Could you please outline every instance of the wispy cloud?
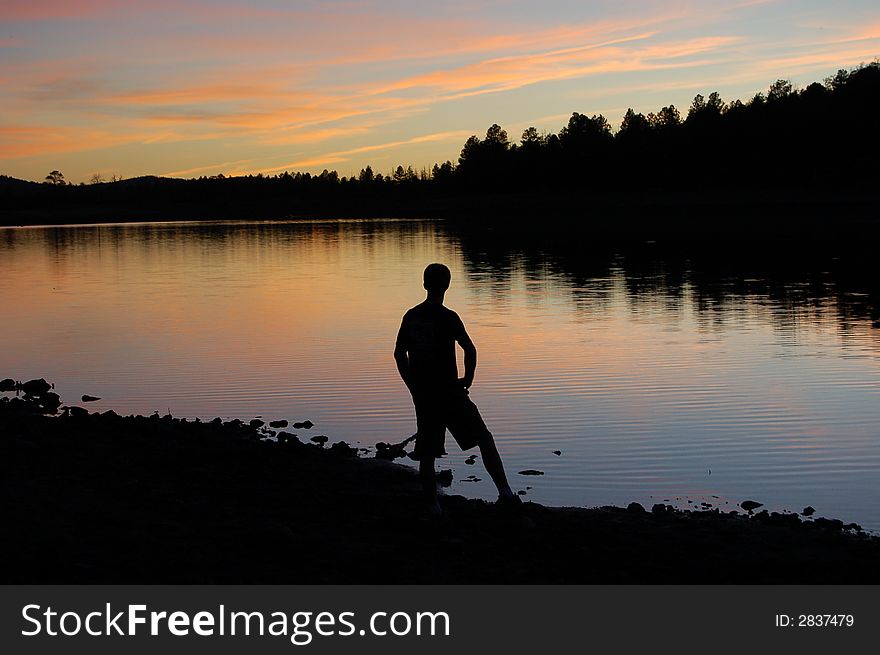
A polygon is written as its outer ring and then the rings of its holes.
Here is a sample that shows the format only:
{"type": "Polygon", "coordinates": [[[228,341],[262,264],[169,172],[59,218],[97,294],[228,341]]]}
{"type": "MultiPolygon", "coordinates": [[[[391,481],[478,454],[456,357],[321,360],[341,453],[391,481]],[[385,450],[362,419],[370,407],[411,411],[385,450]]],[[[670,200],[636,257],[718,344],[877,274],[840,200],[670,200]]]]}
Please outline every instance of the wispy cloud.
{"type": "Polygon", "coordinates": [[[263,173],[271,173],[283,171],[289,171],[316,166],[328,165],[350,161],[354,155],[376,152],[382,150],[397,149],[405,146],[444,141],[459,141],[470,135],[467,131],[447,131],[417,136],[407,139],[369,145],[336,152],[328,153],[319,157],[299,160],[272,167],[259,169],[263,173]]]}
{"type": "Polygon", "coordinates": [[[212,164],[179,170],[161,173],[160,176],[171,177],[181,177],[194,175],[194,174],[227,169],[234,166],[237,167],[243,164],[248,164],[254,161],[253,159],[245,159],[212,164]]]}

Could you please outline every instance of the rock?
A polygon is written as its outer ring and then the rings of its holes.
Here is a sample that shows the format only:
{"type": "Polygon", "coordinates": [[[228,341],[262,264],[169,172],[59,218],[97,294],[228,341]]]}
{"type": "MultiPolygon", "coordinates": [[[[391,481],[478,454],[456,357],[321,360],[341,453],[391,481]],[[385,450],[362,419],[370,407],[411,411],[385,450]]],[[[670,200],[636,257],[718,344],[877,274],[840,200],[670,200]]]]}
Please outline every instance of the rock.
{"type": "Polygon", "coordinates": [[[746,500],[740,503],[740,507],[741,507],[748,512],[752,512],[753,510],[763,506],[763,504],[752,500],[746,500]]]}
{"type": "Polygon", "coordinates": [[[329,450],[331,453],[345,457],[352,457],[357,456],[357,449],[348,445],[348,444],[343,441],[339,441],[331,446],[329,450]]]}
{"type": "Polygon", "coordinates": [[[222,424],[222,420],[220,417],[216,417],[210,421],[209,424],[213,426],[219,426],[222,424]]]}
{"type": "Polygon", "coordinates": [[[39,397],[37,403],[42,411],[49,414],[55,414],[61,405],[61,401],[59,395],[53,392],[48,392],[39,397]]]}
{"type": "Polygon", "coordinates": [[[805,516],[811,516],[815,513],[816,509],[811,506],[807,506],[802,510],[801,514],[805,516]]]}
{"type": "Polygon", "coordinates": [[[37,396],[46,393],[51,390],[51,385],[43,378],[31,380],[20,385],[19,388],[27,395],[37,396]]]}
{"type": "Polygon", "coordinates": [[[282,431],[277,434],[277,438],[280,443],[289,443],[287,442],[303,443],[298,439],[297,435],[284,431],[282,431]]]}
{"type": "Polygon", "coordinates": [[[264,421],[256,418],[254,419],[253,419],[249,422],[249,426],[256,429],[261,427],[266,424],[265,423],[264,421]]]}
{"type": "Polygon", "coordinates": [[[72,406],[68,408],[69,410],[69,415],[74,418],[84,418],[88,416],[89,412],[84,408],[76,406],[72,406]]]}
{"type": "Polygon", "coordinates": [[[843,529],[844,525],[842,521],[838,519],[829,519],[820,517],[813,521],[814,525],[818,526],[831,531],[838,531],[843,529]]]}
{"type": "Polygon", "coordinates": [[[270,427],[275,428],[284,428],[288,427],[289,424],[287,420],[277,420],[275,421],[271,421],[269,424],[270,427]]]}
{"type": "Polygon", "coordinates": [[[652,514],[658,515],[667,513],[671,508],[663,503],[658,503],[653,505],[651,510],[652,514]]]}
{"type": "Polygon", "coordinates": [[[81,398],[82,403],[83,402],[92,402],[100,400],[102,398],[84,394],[81,398]]]}
{"type": "Polygon", "coordinates": [[[15,381],[10,378],[0,380],[0,392],[14,391],[15,387],[15,381]]]}
{"type": "Polygon", "coordinates": [[[465,459],[465,464],[470,465],[471,465],[475,464],[476,459],[476,455],[472,455],[465,459]]]}
{"type": "Polygon", "coordinates": [[[561,450],[554,450],[553,453],[554,454],[558,456],[561,456],[562,452],[561,450]]]}
{"type": "Polygon", "coordinates": [[[528,469],[520,471],[519,470],[519,474],[522,475],[535,476],[544,475],[544,472],[542,471],[537,470],[533,469],[528,469]]]}
{"type": "Polygon", "coordinates": [[[526,495],[527,492],[524,490],[520,490],[516,492],[518,493],[517,494],[521,496],[526,495]]]}
{"type": "Polygon", "coordinates": [[[406,457],[407,455],[405,448],[400,444],[390,444],[383,442],[376,443],[376,453],[374,457],[394,461],[392,460],[399,458],[406,457]]]}
{"type": "Polygon", "coordinates": [[[310,429],[314,425],[311,421],[307,420],[303,422],[297,422],[293,424],[293,429],[310,429]]]}
{"type": "Polygon", "coordinates": [[[481,478],[479,478],[473,475],[469,475],[468,477],[463,479],[462,481],[465,482],[477,482],[481,481],[481,478]]]}
{"type": "Polygon", "coordinates": [[[635,502],[631,502],[626,508],[628,512],[635,513],[646,513],[645,508],[639,503],[635,502]]]}
{"type": "Polygon", "coordinates": [[[317,444],[321,447],[328,441],[328,437],[324,435],[318,435],[311,438],[310,441],[317,444]]]}
{"type": "Polygon", "coordinates": [[[769,523],[782,526],[795,526],[800,525],[801,521],[797,514],[785,514],[773,512],[770,515],[769,523]]]}
{"type": "Polygon", "coordinates": [[[436,480],[437,484],[443,487],[449,487],[453,480],[453,473],[451,469],[443,469],[436,474],[436,480]]]}

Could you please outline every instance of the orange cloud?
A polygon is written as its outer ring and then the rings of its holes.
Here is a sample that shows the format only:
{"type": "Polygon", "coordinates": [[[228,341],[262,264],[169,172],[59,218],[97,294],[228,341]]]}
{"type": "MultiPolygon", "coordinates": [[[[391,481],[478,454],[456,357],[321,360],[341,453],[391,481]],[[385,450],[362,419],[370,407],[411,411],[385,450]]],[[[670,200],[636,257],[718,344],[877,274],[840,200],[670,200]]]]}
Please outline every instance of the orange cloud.
{"type": "Polygon", "coordinates": [[[50,127],[35,125],[15,125],[11,126],[0,126],[0,159],[10,159],[48,154],[63,153],[106,147],[137,141],[138,137],[128,134],[124,135],[114,134],[101,130],[89,128],[50,127]]]}
{"type": "Polygon", "coordinates": [[[415,76],[375,89],[372,93],[381,94],[417,88],[429,89],[434,93],[449,93],[446,98],[433,95],[434,99],[453,99],[473,95],[511,90],[542,82],[559,80],[606,72],[627,72],[665,68],[702,65],[706,61],[674,61],[696,55],[713,52],[738,42],[740,37],[725,36],[696,38],[674,43],[631,47],[619,47],[653,37],[652,32],[595,44],[540,53],[491,59],[449,70],[443,70],[415,76]]]}

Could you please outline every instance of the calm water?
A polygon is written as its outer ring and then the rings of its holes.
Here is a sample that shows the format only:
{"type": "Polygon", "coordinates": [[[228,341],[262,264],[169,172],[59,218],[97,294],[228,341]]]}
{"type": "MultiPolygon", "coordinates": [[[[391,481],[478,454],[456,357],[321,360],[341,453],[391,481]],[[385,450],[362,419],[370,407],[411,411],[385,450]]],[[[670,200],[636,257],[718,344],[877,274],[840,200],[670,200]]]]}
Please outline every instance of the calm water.
{"type": "MultiPolygon", "coordinates": [[[[749,497],[774,510],[815,506],[818,512],[880,530],[880,332],[871,293],[841,271],[835,253],[811,267],[754,265],[731,271],[710,256],[701,264],[685,252],[665,253],[654,244],[596,250],[566,246],[563,254],[540,244],[502,245],[493,234],[457,235],[441,224],[412,221],[320,221],[299,223],[166,224],[0,229],[0,305],[3,309],[4,345],[0,354],[0,377],[47,377],[70,403],[86,392],[103,398],[93,409],[186,416],[313,420],[312,433],[363,445],[403,439],[414,431],[414,413],[391,356],[402,311],[423,300],[419,274],[428,262],[445,261],[454,273],[447,304],[460,313],[479,350],[479,365],[472,395],[497,438],[515,487],[540,503],[580,505],[705,501],[727,510],[749,497]],[[541,478],[517,475],[525,468],[545,471],[541,478]]],[[[481,465],[468,466],[450,438],[447,466],[455,470],[454,492],[492,499],[493,487],[481,465]]]]}

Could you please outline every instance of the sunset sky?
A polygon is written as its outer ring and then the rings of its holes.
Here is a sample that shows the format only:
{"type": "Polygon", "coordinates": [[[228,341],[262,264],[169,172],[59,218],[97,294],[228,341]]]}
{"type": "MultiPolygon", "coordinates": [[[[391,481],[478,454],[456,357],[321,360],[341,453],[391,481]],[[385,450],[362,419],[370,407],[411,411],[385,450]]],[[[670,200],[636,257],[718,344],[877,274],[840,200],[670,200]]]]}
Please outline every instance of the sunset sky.
{"type": "Polygon", "coordinates": [[[718,90],[725,100],[749,97],[781,76],[801,86],[880,56],[880,5],[875,0],[607,1],[346,1],[75,0],[0,0],[0,173],[40,181],[51,169],[60,169],[71,182],[87,181],[91,174],[191,176],[332,169],[349,176],[367,164],[384,173],[399,163],[417,168],[457,157],[464,139],[498,121],[515,141],[528,125],[556,132],[573,112],[605,114],[616,126],[628,106],[646,113],[672,102],[684,111],[695,94],[718,90]]]}

